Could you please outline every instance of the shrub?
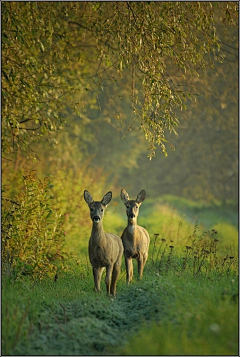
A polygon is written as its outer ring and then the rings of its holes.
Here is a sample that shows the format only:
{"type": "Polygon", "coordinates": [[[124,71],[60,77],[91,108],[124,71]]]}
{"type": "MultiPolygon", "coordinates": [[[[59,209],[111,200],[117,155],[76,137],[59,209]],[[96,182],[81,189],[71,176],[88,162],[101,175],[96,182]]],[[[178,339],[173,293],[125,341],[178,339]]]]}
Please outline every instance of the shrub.
{"type": "Polygon", "coordinates": [[[37,178],[33,171],[23,176],[23,188],[12,200],[2,196],[2,269],[4,273],[16,278],[22,275],[29,275],[35,278],[42,278],[45,274],[55,275],[59,266],[61,266],[66,254],[63,249],[65,241],[63,229],[64,218],[58,211],[53,209],[51,201],[53,197],[51,193],[52,186],[48,177],[41,180],[37,178]]]}

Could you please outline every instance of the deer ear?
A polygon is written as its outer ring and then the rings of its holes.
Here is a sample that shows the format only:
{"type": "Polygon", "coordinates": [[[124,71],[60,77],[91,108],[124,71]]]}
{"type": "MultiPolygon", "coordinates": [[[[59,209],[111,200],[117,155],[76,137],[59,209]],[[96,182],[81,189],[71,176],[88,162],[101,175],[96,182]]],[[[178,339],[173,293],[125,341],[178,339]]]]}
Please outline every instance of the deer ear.
{"type": "Polygon", "coordinates": [[[140,204],[141,203],[143,202],[146,196],[146,194],[145,190],[143,190],[137,195],[136,202],[140,204]]]}
{"type": "Polygon", "coordinates": [[[121,189],[121,195],[120,195],[122,200],[124,203],[124,204],[129,200],[129,196],[125,189],[121,189]]]}
{"type": "Polygon", "coordinates": [[[90,193],[86,190],[84,192],[84,198],[87,204],[90,205],[93,201],[94,203],[94,201],[90,193]]]}
{"type": "Polygon", "coordinates": [[[106,194],[105,194],[101,202],[102,205],[107,206],[110,201],[111,201],[112,197],[112,192],[110,191],[106,194]]]}

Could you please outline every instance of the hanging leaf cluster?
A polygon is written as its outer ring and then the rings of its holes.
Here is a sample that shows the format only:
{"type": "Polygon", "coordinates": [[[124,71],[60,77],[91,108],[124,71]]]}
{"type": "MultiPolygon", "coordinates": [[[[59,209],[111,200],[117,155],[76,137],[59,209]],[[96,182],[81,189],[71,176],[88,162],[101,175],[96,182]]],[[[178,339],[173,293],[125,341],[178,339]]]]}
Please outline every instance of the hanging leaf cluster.
{"type": "Polygon", "coordinates": [[[122,76],[126,76],[126,86],[129,90],[134,121],[143,132],[149,143],[149,157],[154,156],[158,145],[166,155],[166,132],[175,132],[179,122],[177,113],[186,107],[186,98],[191,97],[193,93],[183,90],[183,85],[191,75],[198,75],[199,69],[208,65],[213,66],[216,60],[222,60],[221,51],[221,44],[215,25],[216,16],[221,16],[223,25],[229,23],[236,26],[238,22],[238,2],[212,2],[27,2],[2,2],[2,148],[5,155],[9,155],[19,149],[29,151],[32,140],[45,136],[54,144],[55,132],[63,128],[66,108],[70,108],[77,113],[84,123],[86,108],[93,99],[89,92],[104,91],[107,82],[113,84],[122,76]]]}

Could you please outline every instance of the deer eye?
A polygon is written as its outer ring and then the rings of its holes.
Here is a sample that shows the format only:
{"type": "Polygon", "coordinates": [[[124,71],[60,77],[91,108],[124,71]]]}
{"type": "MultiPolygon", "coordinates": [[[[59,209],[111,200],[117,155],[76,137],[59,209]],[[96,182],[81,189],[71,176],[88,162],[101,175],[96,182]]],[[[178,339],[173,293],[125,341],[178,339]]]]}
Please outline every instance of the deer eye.
{"type": "Polygon", "coordinates": [[[90,208],[90,211],[93,212],[93,208],[90,208]]]}
{"type": "Polygon", "coordinates": [[[103,209],[101,209],[101,212],[103,212],[103,209]]]}
{"type": "Polygon", "coordinates": [[[128,205],[125,206],[128,208],[130,208],[130,206],[128,205]]]}

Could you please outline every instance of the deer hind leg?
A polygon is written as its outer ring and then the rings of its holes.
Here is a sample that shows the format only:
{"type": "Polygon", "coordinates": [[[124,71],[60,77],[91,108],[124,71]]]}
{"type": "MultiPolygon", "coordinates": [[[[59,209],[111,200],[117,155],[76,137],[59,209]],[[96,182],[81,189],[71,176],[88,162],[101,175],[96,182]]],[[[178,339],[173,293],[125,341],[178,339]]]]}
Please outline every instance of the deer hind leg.
{"type": "Polygon", "coordinates": [[[120,273],[121,265],[121,261],[119,264],[118,262],[116,263],[115,264],[113,268],[111,284],[110,291],[111,295],[115,296],[116,294],[116,286],[118,277],[120,273]]]}
{"type": "Polygon", "coordinates": [[[102,273],[103,273],[103,268],[94,268],[93,266],[93,271],[94,281],[95,291],[100,293],[101,291],[100,285],[102,273]]]}
{"type": "Polygon", "coordinates": [[[143,255],[143,270],[144,268],[148,257],[148,253],[147,253],[143,255]]]}
{"type": "Polygon", "coordinates": [[[110,296],[110,291],[111,281],[112,277],[113,265],[107,265],[106,269],[106,273],[105,284],[106,282],[107,295],[110,296]]]}
{"type": "Polygon", "coordinates": [[[127,284],[128,286],[132,280],[133,274],[133,267],[132,258],[130,257],[125,257],[126,274],[126,278],[127,284]]]}

